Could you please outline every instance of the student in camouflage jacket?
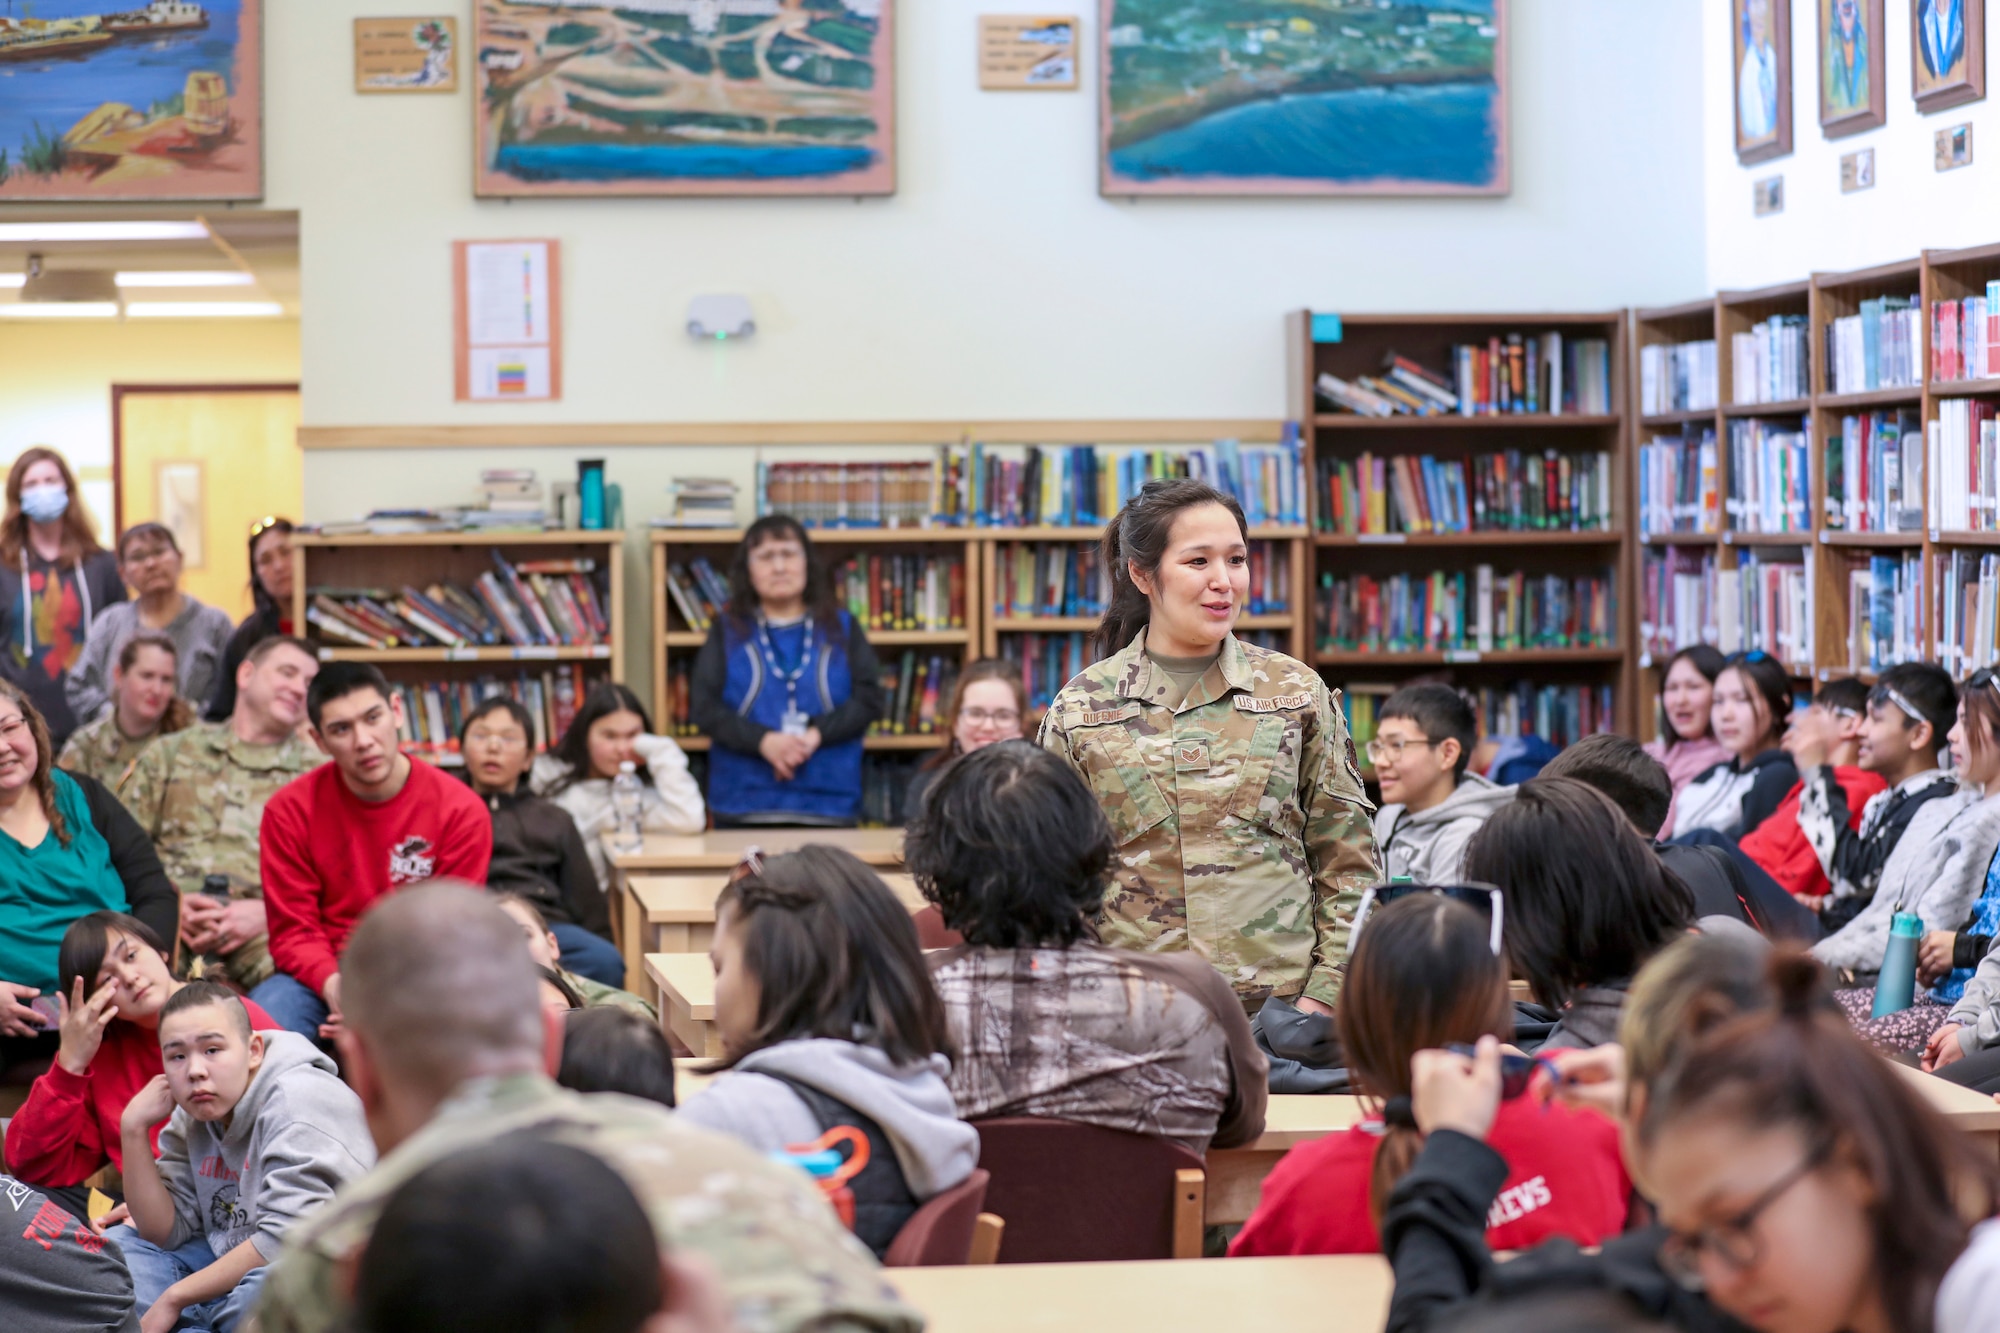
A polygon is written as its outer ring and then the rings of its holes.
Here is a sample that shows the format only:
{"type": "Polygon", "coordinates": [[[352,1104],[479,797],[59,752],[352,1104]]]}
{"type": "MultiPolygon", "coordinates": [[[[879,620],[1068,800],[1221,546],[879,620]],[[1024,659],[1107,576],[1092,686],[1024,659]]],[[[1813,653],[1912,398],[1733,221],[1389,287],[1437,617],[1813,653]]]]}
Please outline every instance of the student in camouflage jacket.
{"type": "Polygon", "coordinates": [[[1379,859],[1355,754],[1337,701],[1313,669],[1281,653],[1242,643],[1230,630],[1247,594],[1247,527],[1235,500],[1198,482],[1149,482],[1106,531],[1104,563],[1113,576],[1113,603],[1099,631],[1099,648],[1112,654],[1078,675],[1057,696],[1043,720],[1040,743],[1068,760],[1102,800],[1119,844],[1103,933],[1105,943],[1147,950],[1196,949],[1214,963],[1249,1008],[1273,996],[1330,1013],[1344,972],[1347,928],[1364,889],[1380,880],[1379,859]]]}
{"type": "Polygon", "coordinates": [[[192,951],[220,956],[230,980],[247,991],[272,975],[259,870],[259,829],[266,803],[280,788],[324,760],[324,755],[298,735],[307,689],[318,667],[316,655],[298,639],[273,636],[255,646],[238,667],[236,703],[228,721],[201,724],[159,740],[138,758],[118,795],[152,839],[167,873],[181,893],[181,936],[192,951]],[[230,898],[226,904],[199,892],[207,875],[227,876],[230,898]]]}

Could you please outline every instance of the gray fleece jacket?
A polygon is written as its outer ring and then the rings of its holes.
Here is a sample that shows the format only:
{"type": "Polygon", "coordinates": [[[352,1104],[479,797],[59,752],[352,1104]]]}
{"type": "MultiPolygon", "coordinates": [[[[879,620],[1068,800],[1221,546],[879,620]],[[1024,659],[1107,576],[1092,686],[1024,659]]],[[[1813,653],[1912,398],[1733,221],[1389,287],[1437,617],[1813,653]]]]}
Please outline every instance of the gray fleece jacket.
{"type": "Polygon", "coordinates": [[[1987,867],[2000,840],[2000,796],[1982,798],[1976,790],[1964,788],[1925,803],[1913,817],[1887,859],[1870,904],[1848,924],[1811,947],[1814,957],[1830,968],[1864,975],[1881,970],[1894,914],[1901,909],[1921,916],[1924,932],[1958,929],[1984,885],[1987,867]]]}
{"type": "Polygon", "coordinates": [[[811,1086],[876,1122],[890,1141],[909,1190],[920,1202],[964,1181],[977,1165],[979,1141],[976,1129],[960,1120],[946,1079],[950,1063],[940,1054],[924,1064],[897,1066],[877,1047],[830,1039],[807,1039],[786,1042],[752,1053],[680,1107],[676,1117],[735,1138],[769,1154],[816,1139],[823,1131],[809,1108],[790,1086],[767,1074],[778,1074],[811,1086]]]}
{"type": "Polygon", "coordinates": [[[177,1207],[174,1229],[163,1248],[173,1249],[202,1237],[218,1258],[248,1239],[267,1262],[276,1258],[284,1232],[330,1200],[338,1187],[365,1174],[375,1165],[375,1150],[358,1097],[340,1080],[333,1062],[301,1035],[266,1031],[264,1060],[227,1121],[201,1123],[177,1108],[158,1138],[159,1171],[177,1207]]]}
{"type": "MultiPolygon", "coordinates": [[[[93,721],[111,701],[112,671],[125,644],[140,631],[139,603],[127,601],[108,606],[92,623],[82,653],[64,681],[65,696],[79,725],[93,721]]],[[[162,631],[175,643],[179,696],[194,701],[198,709],[210,696],[234,627],[227,614],[185,594],[182,611],[162,631]]]]}
{"type": "Polygon", "coordinates": [[[1514,798],[1516,787],[1498,785],[1476,774],[1466,774],[1444,802],[1414,814],[1401,804],[1383,805],[1374,816],[1374,829],[1386,877],[1407,876],[1417,884],[1450,884],[1460,881],[1465,846],[1491,815],[1514,798]]]}

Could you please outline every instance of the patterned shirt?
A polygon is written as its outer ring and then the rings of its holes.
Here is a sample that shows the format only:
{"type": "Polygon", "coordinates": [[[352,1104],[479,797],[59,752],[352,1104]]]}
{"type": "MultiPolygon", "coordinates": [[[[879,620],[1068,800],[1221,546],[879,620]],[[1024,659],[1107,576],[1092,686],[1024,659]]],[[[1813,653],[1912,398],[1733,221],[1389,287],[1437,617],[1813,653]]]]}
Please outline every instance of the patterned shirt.
{"type": "Polygon", "coordinates": [[[115,708],[108,708],[95,720],[77,729],[65,744],[57,761],[58,767],[94,778],[115,794],[136,760],[160,737],[157,731],[139,739],[128,738],[117,725],[115,708]]]}

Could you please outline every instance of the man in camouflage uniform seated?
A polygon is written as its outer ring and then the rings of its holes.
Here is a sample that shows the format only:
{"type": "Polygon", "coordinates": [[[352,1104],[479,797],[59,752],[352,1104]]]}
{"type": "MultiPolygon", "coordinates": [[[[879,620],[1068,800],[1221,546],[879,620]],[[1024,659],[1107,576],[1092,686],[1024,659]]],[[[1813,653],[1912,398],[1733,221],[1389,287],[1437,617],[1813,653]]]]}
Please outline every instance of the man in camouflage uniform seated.
{"type": "Polygon", "coordinates": [[[319,667],[315,653],[297,638],[271,637],[253,647],[238,668],[236,704],[228,721],[198,725],[158,740],[139,757],[118,794],[151,838],[165,869],[181,893],[181,937],[191,951],[221,957],[228,979],[246,991],[272,975],[259,871],[259,828],[266,803],[280,788],[325,759],[317,749],[298,735],[308,688],[319,667]],[[199,892],[207,875],[227,876],[230,896],[227,903],[199,892]]]}
{"type": "Polygon", "coordinates": [[[261,1333],[334,1333],[350,1323],[350,1275],[389,1196],[417,1171],[458,1151],[526,1129],[590,1152],[617,1170],[646,1209],[664,1249],[702,1258],[718,1273],[738,1333],[838,1330],[918,1333],[922,1316],[900,1303],[869,1255],[800,1170],[768,1160],[737,1141],[682,1124],[663,1108],[627,1097],[570,1093],[546,1077],[562,1017],[540,1008],[536,975],[519,927],[480,890],[446,881],[410,888],[378,902],[362,920],[341,960],[343,1028],[336,1038],[348,1078],[363,1102],[381,1159],[373,1172],[341,1189],[331,1204],[287,1233],[284,1251],[268,1271],[257,1316],[261,1333]]]}

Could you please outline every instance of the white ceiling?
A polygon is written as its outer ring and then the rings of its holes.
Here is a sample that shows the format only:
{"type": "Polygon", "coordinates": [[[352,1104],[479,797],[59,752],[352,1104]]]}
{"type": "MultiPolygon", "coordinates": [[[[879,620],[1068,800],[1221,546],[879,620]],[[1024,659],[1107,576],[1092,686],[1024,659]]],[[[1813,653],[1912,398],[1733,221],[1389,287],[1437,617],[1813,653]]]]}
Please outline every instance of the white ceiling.
{"type": "MultiPolygon", "coordinates": [[[[9,209],[5,221],[16,226],[47,222],[158,220],[201,222],[206,234],[196,239],[159,241],[21,241],[0,238],[0,274],[23,274],[31,254],[41,254],[44,271],[94,269],[114,272],[222,270],[248,273],[254,281],[251,286],[148,288],[135,297],[149,301],[198,302],[278,302],[290,319],[299,316],[299,222],[297,212],[233,210],[201,211],[163,209],[116,213],[80,212],[35,214],[9,209]]],[[[18,290],[0,287],[0,305],[16,300],[18,290]]]]}

